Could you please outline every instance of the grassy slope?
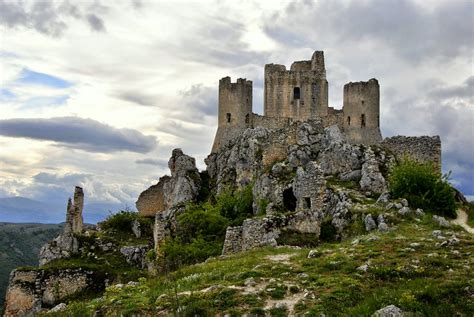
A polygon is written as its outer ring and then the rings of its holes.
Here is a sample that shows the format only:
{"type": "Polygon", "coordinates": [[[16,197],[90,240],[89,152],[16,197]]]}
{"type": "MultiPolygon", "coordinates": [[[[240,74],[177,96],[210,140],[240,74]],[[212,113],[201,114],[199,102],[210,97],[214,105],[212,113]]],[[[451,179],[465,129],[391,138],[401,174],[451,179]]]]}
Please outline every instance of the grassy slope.
{"type": "Polygon", "coordinates": [[[472,270],[474,263],[474,237],[456,228],[442,230],[444,236],[449,237],[454,232],[461,241],[453,247],[440,247],[435,244],[440,241],[432,236],[432,231],[438,229],[428,214],[422,221],[402,220],[392,232],[358,236],[359,243],[351,244],[352,239],[338,243],[323,243],[316,248],[322,256],[307,260],[308,249],[278,248],[261,249],[231,256],[212,259],[205,263],[186,267],[172,274],[140,280],[139,284],[122,287],[109,287],[104,297],[88,302],[74,302],[69,304],[67,312],[60,315],[81,316],[100,309],[110,316],[120,313],[127,317],[137,311],[152,316],[164,309],[171,311],[179,306],[182,316],[212,316],[217,313],[227,313],[238,316],[247,311],[258,317],[266,312],[274,316],[286,316],[288,312],[274,306],[284,301],[291,304],[293,312],[307,316],[319,316],[322,311],[328,316],[369,316],[378,309],[391,303],[420,316],[470,316],[474,310],[473,296],[474,292],[474,274],[472,270]],[[245,287],[243,282],[250,277],[254,278],[256,286],[251,288],[245,287]],[[369,261],[370,265],[367,273],[356,269],[369,261]],[[374,236],[380,239],[376,240],[367,239],[374,236]]]}
{"type": "Polygon", "coordinates": [[[62,229],[62,225],[52,224],[27,224],[5,223],[0,223],[0,306],[3,304],[5,292],[8,285],[9,273],[16,267],[29,265],[34,266],[38,265],[38,256],[39,250],[43,244],[57,236],[62,229]]]}

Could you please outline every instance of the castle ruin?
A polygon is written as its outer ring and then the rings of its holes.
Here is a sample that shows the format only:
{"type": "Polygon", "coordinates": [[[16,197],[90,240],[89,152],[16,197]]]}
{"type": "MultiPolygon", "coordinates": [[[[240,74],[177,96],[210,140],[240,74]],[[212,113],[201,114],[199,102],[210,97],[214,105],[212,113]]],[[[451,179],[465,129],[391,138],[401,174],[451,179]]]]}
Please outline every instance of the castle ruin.
{"type": "Polygon", "coordinates": [[[239,78],[236,83],[232,83],[230,77],[224,77],[219,82],[218,128],[214,142],[212,152],[216,152],[225,144],[239,135],[247,128],[264,127],[268,129],[276,129],[283,128],[296,121],[321,120],[325,126],[336,125],[344,132],[348,141],[357,144],[374,144],[382,141],[382,136],[380,130],[380,89],[377,79],[371,79],[366,82],[349,83],[344,86],[343,95],[343,110],[335,109],[328,106],[328,86],[323,51],[315,51],[311,60],[293,62],[289,71],[284,65],[274,64],[265,64],[264,89],[264,116],[252,113],[252,81],[239,78]]]}

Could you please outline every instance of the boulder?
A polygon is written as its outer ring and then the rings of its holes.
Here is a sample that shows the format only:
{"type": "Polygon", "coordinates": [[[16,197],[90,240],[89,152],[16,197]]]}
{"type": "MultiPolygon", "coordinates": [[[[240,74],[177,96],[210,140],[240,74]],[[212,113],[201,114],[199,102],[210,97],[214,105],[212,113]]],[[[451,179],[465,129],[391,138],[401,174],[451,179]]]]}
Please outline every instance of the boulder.
{"type": "Polygon", "coordinates": [[[433,219],[439,226],[447,228],[448,227],[450,227],[450,223],[443,217],[441,216],[433,215],[433,219]]]}
{"type": "Polygon", "coordinates": [[[380,164],[377,159],[374,152],[371,147],[368,147],[364,153],[364,163],[362,164],[361,177],[360,182],[359,182],[361,190],[365,191],[369,191],[375,193],[382,193],[387,190],[387,185],[385,179],[380,171],[379,166],[380,164]]]}
{"type": "Polygon", "coordinates": [[[367,214],[364,220],[364,222],[366,231],[370,232],[371,231],[377,228],[376,222],[374,220],[371,214],[367,214]]]}
{"type": "Polygon", "coordinates": [[[404,313],[401,309],[394,305],[390,305],[376,311],[372,316],[375,317],[402,317],[406,315],[404,313]]]}

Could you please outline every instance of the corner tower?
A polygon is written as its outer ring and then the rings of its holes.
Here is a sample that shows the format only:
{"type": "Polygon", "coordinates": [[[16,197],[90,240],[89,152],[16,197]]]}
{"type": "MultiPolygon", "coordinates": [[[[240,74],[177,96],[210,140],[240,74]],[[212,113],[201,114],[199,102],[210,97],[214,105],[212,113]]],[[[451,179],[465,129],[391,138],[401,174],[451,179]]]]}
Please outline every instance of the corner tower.
{"type": "Polygon", "coordinates": [[[218,116],[218,128],[214,142],[212,152],[216,152],[219,148],[230,140],[238,136],[247,128],[252,127],[252,122],[253,118],[252,113],[252,81],[240,78],[238,79],[236,83],[232,83],[230,77],[224,77],[219,81],[218,116]]]}
{"type": "Polygon", "coordinates": [[[291,118],[302,121],[309,119],[324,117],[328,116],[328,83],[326,79],[326,74],[323,51],[315,51],[311,59],[312,60],[296,61],[291,65],[289,72],[284,65],[272,64],[265,65],[264,106],[264,115],[271,117],[284,117],[291,118]]]}
{"type": "Polygon", "coordinates": [[[372,144],[381,142],[382,138],[380,130],[380,95],[379,84],[377,80],[373,78],[366,82],[357,82],[344,85],[343,102],[343,108],[344,120],[343,127],[349,141],[353,143],[372,144]]]}

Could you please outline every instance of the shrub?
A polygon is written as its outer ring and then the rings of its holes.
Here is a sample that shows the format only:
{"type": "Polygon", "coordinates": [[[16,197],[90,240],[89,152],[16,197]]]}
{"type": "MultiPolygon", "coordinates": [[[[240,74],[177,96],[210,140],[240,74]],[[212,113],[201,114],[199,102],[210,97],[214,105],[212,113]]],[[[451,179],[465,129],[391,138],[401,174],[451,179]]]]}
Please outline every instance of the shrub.
{"type": "Polygon", "coordinates": [[[101,228],[105,230],[114,230],[123,232],[127,232],[131,230],[133,221],[138,218],[138,213],[131,211],[121,211],[114,214],[109,215],[104,221],[100,223],[101,228]]]}
{"type": "Polygon", "coordinates": [[[177,220],[178,224],[177,229],[177,236],[185,243],[191,242],[195,237],[200,236],[207,241],[220,240],[224,238],[226,229],[228,225],[228,220],[220,214],[218,210],[209,204],[189,204],[186,208],[185,212],[178,216],[177,220]]]}
{"type": "Polygon", "coordinates": [[[253,216],[253,202],[252,185],[247,185],[247,186],[238,191],[233,193],[229,192],[225,192],[217,197],[217,206],[216,206],[219,210],[221,215],[230,220],[229,225],[234,226],[241,225],[244,220],[253,216]]]}
{"type": "Polygon", "coordinates": [[[423,164],[405,159],[393,168],[389,181],[391,194],[395,198],[406,198],[411,206],[417,208],[422,208],[427,211],[430,211],[436,214],[453,218],[456,217],[456,208],[454,196],[454,192],[448,182],[448,175],[443,176],[436,170],[432,164],[423,164]]]}
{"type": "Polygon", "coordinates": [[[151,229],[153,222],[152,218],[148,218],[140,216],[137,212],[133,211],[126,210],[122,210],[117,213],[113,214],[107,217],[104,221],[100,223],[100,227],[104,230],[109,231],[114,231],[122,233],[132,233],[132,227],[133,223],[136,219],[140,224],[140,228],[144,236],[152,236],[152,229],[151,229]]]}
{"type": "Polygon", "coordinates": [[[189,243],[184,243],[180,238],[170,239],[166,240],[160,249],[162,256],[161,260],[164,267],[168,270],[174,270],[183,265],[197,263],[205,261],[208,258],[212,256],[216,256],[221,254],[223,244],[219,241],[206,241],[202,236],[198,236],[189,243]]]}

